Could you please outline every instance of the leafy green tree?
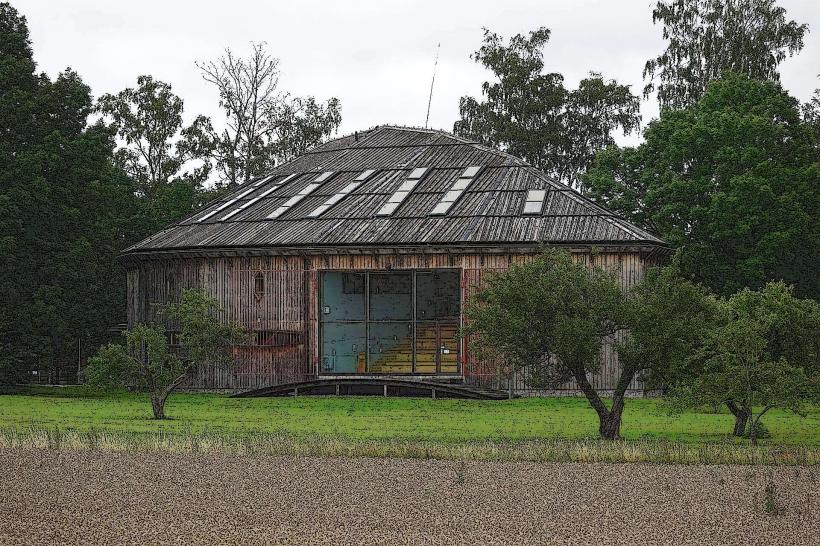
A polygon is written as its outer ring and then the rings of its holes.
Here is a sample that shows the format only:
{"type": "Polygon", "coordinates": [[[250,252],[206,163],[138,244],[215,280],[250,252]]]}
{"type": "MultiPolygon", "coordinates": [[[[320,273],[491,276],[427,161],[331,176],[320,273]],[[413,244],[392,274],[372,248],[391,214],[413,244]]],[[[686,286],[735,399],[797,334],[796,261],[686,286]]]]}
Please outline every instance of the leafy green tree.
{"type": "Polygon", "coordinates": [[[643,281],[630,290],[625,307],[624,321],[630,332],[617,345],[619,362],[625,371],[624,377],[638,376],[644,383],[644,389],[667,391],[670,387],[688,380],[691,376],[692,355],[698,351],[716,326],[720,317],[720,302],[706,290],[683,279],[673,267],[649,269],[643,281]]]}
{"type": "Polygon", "coordinates": [[[555,387],[573,378],[598,416],[600,436],[607,439],[619,438],[625,391],[635,373],[626,369],[619,379],[611,407],[607,406],[603,397],[590,383],[588,374],[598,372],[600,364],[601,343],[623,329],[624,296],[614,277],[604,270],[575,263],[568,252],[549,250],[530,263],[511,266],[508,270],[491,275],[467,307],[465,332],[473,336],[477,352],[485,356],[503,359],[506,365],[516,368],[531,366],[539,371],[541,381],[548,387],[555,387]]]}
{"type": "Polygon", "coordinates": [[[656,90],[661,109],[679,109],[694,105],[704,93],[709,83],[722,77],[730,71],[758,80],[779,80],[778,66],[785,58],[802,50],[804,36],[808,31],[808,26],[787,19],[785,9],[776,5],[775,0],[660,0],[653,11],[653,22],[663,24],[663,38],[668,41],[667,49],[656,57],[647,61],[644,68],[644,77],[650,80],[644,91],[644,97],[656,90]]]}
{"type": "Polygon", "coordinates": [[[820,280],[815,271],[820,259],[820,165],[817,161],[817,144],[812,127],[801,119],[799,104],[776,83],[752,80],[732,74],[711,84],[696,106],[680,111],[665,110],[645,131],[645,142],[635,148],[611,147],[599,153],[584,179],[587,194],[604,205],[663,237],[679,250],[676,258],[681,273],[725,297],[745,287],[756,288],[771,280],[782,280],[795,285],[798,295],[820,298],[820,280]]]}
{"type": "Polygon", "coordinates": [[[577,186],[579,177],[590,164],[596,151],[614,143],[612,135],[617,129],[629,134],[640,126],[639,98],[632,94],[628,86],[619,84],[614,80],[605,80],[600,74],[592,72],[574,91],[565,88],[562,74],[544,72],[543,49],[550,37],[550,30],[542,27],[524,36],[516,35],[505,45],[501,36],[485,29],[483,45],[471,58],[493,72],[498,81],[482,83],[483,101],[467,96],[461,98],[459,106],[460,118],[454,125],[454,132],[458,135],[500,148],[527,161],[569,185],[577,186]]]}
{"type": "Polygon", "coordinates": [[[178,323],[181,327],[179,351],[173,351],[169,344],[163,325],[138,325],[124,333],[125,345],[111,344],[104,347],[92,358],[84,371],[87,383],[93,387],[104,388],[136,387],[149,392],[154,419],[166,419],[164,408],[169,395],[187,380],[200,364],[229,365],[233,362],[231,346],[243,338],[244,332],[237,323],[224,319],[216,301],[201,290],[185,290],[179,303],[169,304],[162,309],[169,320],[178,323]]]}
{"type": "Polygon", "coordinates": [[[158,325],[138,325],[124,333],[125,345],[111,344],[101,348],[97,355],[91,358],[84,372],[86,383],[93,388],[113,389],[127,387],[132,387],[147,391],[150,396],[154,419],[166,419],[164,408],[168,395],[186,379],[184,364],[169,348],[164,329],[158,325]]]}
{"type": "Polygon", "coordinates": [[[314,97],[297,98],[288,98],[272,105],[269,116],[272,121],[271,132],[271,142],[269,146],[269,154],[278,162],[288,161],[303,154],[309,149],[321,142],[338,129],[341,122],[341,107],[338,98],[331,98],[325,104],[317,103],[314,97]]]}
{"type": "Polygon", "coordinates": [[[701,366],[690,382],[679,389],[678,395],[681,400],[696,405],[707,403],[714,405],[725,404],[735,407],[735,434],[741,433],[744,426],[752,444],[756,444],[762,417],[773,408],[783,408],[802,414],[805,405],[820,400],[820,306],[813,300],[795,298],[790,287],[781,282],[767,284],[761,291],[742,290],[726,300],[724,321],[708,338],[700,355],[701,366]]]}
{"type": "Polygon", "coordinates": [[[127,88],[116,94],[105,94],[98,99],[96,108],[111,124],[125,145],[117,150],[115,157],[119,166],[129,175],[136,184],[140,194],[151,198],[174,181],[185,181],[198,190],[206,180],[210,169],[210,162],[201,162],[192,168],[191,163],[207,155],[207,142],[190,142],[197,133],[196,126],[206,122],[202,116],[198,117],[190,127],[182,127],[183,100],[173,93],[170,85],[144,75],[137,78],[137,88],[127,88]]]}
{"type": "Polygon", "coordinates": [[[127,178],[113,165],[113,133],[99,124],[88,126],[87,119],[93,108],[89,90],[77,73],[68,68],[53,80],[43,74],[36,74],[26,20],[9,3],[0,3],[0,293],[4,294],[0,308],[0,381],[24,381],[31,377],[31,370],[39,370],[49,381],[71,380],[81,356],[107,338],[106,328],[121,321],[124,314],[124,273],[111,265],[119,250],[132,241],[127,219],[137,211],[132,188],[127,178]]]}
{"type": "Polygon", "coordinates": [[[226,123],[221,131],[215,130],[210,122],[199,124],[190,137],[207,137],[211,156],[219,174],[228,187],[233,187],[269,171],[280,162],[322,142],[338,129],[341,122],[341,108],[339,100],[334,97],[324,104],[318,104],[313,97],[292,99],[278,91],[279,79],[279,60],[267,53],[264,43],[252,44],[252,54],[247,58],[238,57],[229,49],[218,59],[197,64],[205,80],[215,86],[220,96],[220,105],[226,114],[226,123]]]}
{"type": "Polygon", "coordinates": [[[170,85],[147,76],[138,76],[136,88],[127,88],[116,94],[106,94],[97,99],[96,110],[116,133],[122,145],[115,151],[115,164],[132,179],[141,210],[132,219],[133,232],[137,238],[147,236],[197,209],[217,196],[218,191],[204,186],[212,167],[211,156],[213,143],[203,129],[211,124],[207,117],[199,116],[189,125],[185,126],[182,119],[184,105],[182,99],[173,93],[170,85]]]}

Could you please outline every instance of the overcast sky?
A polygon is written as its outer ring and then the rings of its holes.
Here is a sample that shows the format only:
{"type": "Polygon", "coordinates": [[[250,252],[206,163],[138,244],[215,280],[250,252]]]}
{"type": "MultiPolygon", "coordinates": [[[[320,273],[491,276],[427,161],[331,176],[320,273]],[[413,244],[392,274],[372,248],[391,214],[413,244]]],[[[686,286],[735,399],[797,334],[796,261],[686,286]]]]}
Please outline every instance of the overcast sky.
{"type": "MultiPolygon", "coordinates": [[[[545,52],[546,70],[561,72],[570,87],[592,70],[627,84],[638,94],[643,86],[641,73],[644,62],[662,50],[661,28],[651,23],[652,0],[553,0],[389,1],[385,0],[323,1],[201,0],[197,1],[11,0],[28,19],[38,68],[53,76],[68,65],[78,71],[96,96],[135,85],[138,74],[149,74],[172,85],[185,102],[185,116],[188,120],[201,113],[220,121],[216,91],[202,80],[194,61],[216,58],[226,46],[244,55],[249,52],[251,41],[266,41],[270,52],[281,60],[281,88],[295,95],[311,94],[322,100],[334,96],[342,100],[343,120],[340,134],[381,124],[423,125],[437,42],[441,47],[429,126],[450,131],[457,116],[458,97],[467,94],[477,95],[488,74],[468,57],[481,43],[483,26],[507,37],[546,25],[553,33],[545,52]]],[[[782,83],[795,96],[805,101],[820,84],[820,2],[816,0],[780,0],[790,17],[811,27],[803,52],[781,64],[782,83]]],[[[658,113],[654,101],[643,101],[642,110],[645,123],[658,113]]],[[[635,137],[618,140],[634,143],[635,137]]]]}

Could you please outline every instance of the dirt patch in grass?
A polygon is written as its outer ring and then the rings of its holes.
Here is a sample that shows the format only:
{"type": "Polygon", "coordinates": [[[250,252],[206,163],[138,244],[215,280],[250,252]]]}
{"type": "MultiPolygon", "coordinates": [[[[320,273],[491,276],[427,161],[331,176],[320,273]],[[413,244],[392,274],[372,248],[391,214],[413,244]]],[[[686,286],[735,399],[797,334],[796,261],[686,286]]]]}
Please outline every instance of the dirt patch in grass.
{"type": "Polygon", "coordinates": [[[561,464],[549,463],[249,456],[216,454],[129,453],[0,448],[0,543],[220,543],[433,544],[486,543],[702,543],[811,544],[820,536],[820,470],[816,467],[718,466],[671,466],[651,464],[561,464]]]}

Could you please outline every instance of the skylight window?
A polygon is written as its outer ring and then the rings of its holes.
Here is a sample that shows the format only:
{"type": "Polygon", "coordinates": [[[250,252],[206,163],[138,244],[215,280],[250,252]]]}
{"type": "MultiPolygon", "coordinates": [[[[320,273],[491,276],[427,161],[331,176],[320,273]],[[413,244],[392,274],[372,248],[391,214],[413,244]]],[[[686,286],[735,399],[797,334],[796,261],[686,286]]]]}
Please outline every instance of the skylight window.
{"type": "Polygon", "coordinates": [[[299,175],[299,173],[294,173],[287,176],[264,191],[257,196],[242,204],[224,216],[219,220],[225,221],[243,210],[251,206],[260,200],[278,189],[299,175]]]}
{"type": "Polygon", "coordinates": [[[308,215],[311,217],[318,217],[334,205],[340,201],[346,196],[354,191],[366,181],[370,177],[377,171],[370,169],[372,170],[365,170],[356,177],[354,181],[348,184],[337,193],[332,196],[308,215]]]}
{"type": "Polygon", "coordinates": [[[197,222],[202,222],[205,220],[227,208],[254,191],[263,184],[274,178],[277,175],[270,175],[259,180],[251,184],[248,190],[243,192],[234,198],[227,201],[215,209],[204,215],[197,220],[197,222]]]}
{"type": "Polygon", "coordinates": [[[541,214],[543,209],[544,199],[546,195],[546,190],[528,190],[524,206],[523,214],[528,215],[541,214]]]}
{"type": "Polygon", "coordinates": [[[424,167],[420,168],[415,168],[407,177],[407,178],[390,198],[386,204],[381,207],[377,213],[378,216],[387,216],[392,215],[395,211],[408,196],[423,177],[428,172],[429,168],[424,167]]]}
{"type": "Polygon", "coordinates": [[[361,182],[365,181],[377,171],[374,169],[368,169],[359,174],[355,179],[355,181],[361,182]]]}
{"type": "Polygon", "coordinates": [[[415,168],[410,174],[407,178],[410,180],[418,180],[422,178],[427,171],[429,169],[425,167],[420,167],[422,168],[415,168]]]}
{"type": "Polygon", "coordinates": [[[443,215],[447,213],[453,205],[461,196],[465,192],[481,169],[481,166],[470,166],[463,171],[459,178],[444,195],[439,203],[435,206],[431,212],[432,215],[443,215]]]}
{"type": "Polygon", "coordinates": [[[328,180],[336,172],[332,171],[327,171],[322,173],[312,182],[305,187],[296,195],[292,197],[280,206],[272,213],[267,216],[267,219],[276,219],[286,212],[296,204],[320,187],[322,183],[328,180]]]}
{"type": "Polygon", "coordinates": [[[202,222],[207,219],[228,207],[232,205],[238,201],[251,193],[257,189],[255,185],[247,190],[241,193],[234,198],[227,201],[215,209],[199,218],[196,222],[202,222]]]}

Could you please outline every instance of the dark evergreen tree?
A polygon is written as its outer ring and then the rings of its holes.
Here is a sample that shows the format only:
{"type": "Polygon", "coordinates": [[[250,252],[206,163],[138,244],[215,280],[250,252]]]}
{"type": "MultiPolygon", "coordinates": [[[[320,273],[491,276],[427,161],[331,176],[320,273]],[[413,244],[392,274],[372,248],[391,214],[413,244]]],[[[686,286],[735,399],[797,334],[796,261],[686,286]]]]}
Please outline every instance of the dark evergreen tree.
{"type": "Polygon", "coordinates": [[[114,265],[114,256],[135,237],[129,216],[138,214],[132,185],[113,163],[113,134],[102,125],[87,126],[92,104],[89,87],[69,68],[52,81],[44,74],[37,75],[25,18],[7,3],[0,4],[0,295],[0,381],[27,381],[34,369],[46,374],[49,380],[72,380],[78,359],[93,353],[105,339],[108,326],[124,321],[124,273],[114,265]]]}

